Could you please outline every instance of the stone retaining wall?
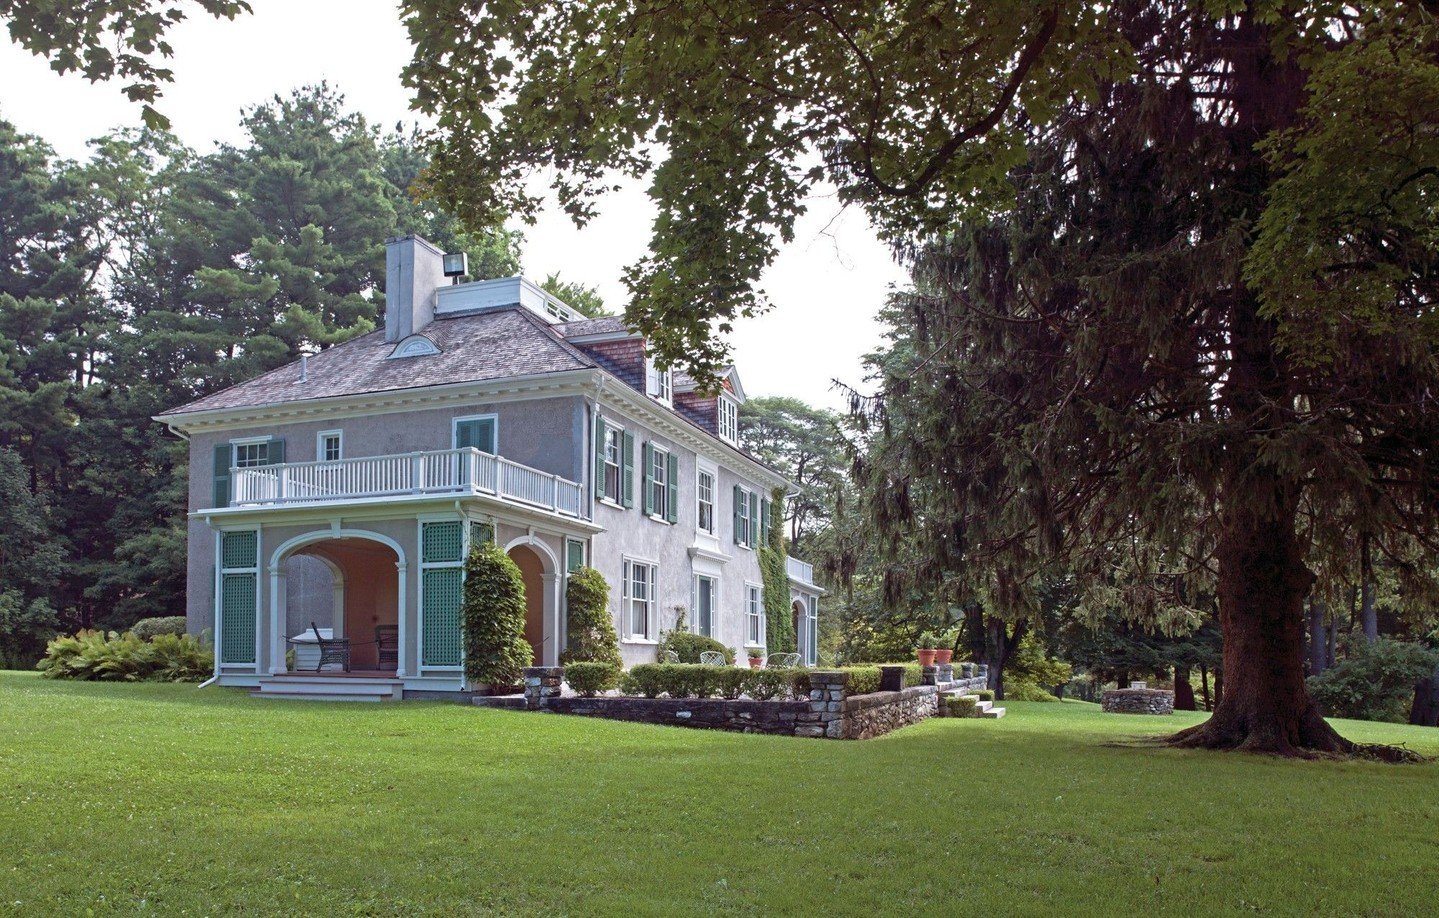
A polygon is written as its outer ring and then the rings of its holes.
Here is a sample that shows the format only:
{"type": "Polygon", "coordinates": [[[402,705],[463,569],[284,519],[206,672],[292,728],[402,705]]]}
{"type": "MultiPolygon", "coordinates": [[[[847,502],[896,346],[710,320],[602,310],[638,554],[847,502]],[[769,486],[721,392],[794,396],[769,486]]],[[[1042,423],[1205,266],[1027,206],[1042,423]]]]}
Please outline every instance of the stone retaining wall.
{"type": "Polygon", "coordinates": [[[1167,715],[1174,713],[1174,692],[1166,690],[1143,688],[1124,688],[1105,691],[1102,696],[1102,711],[1109,713],[1167,715]]]}
{"type": "Polygon", "coordinates": [[[939,693],[958,684],[926,685],[845,697],[849,673],[821,671],[811,673],[809,700],[754,700],[642,698],[608,695],[591,698],[561,696],[562,667],[535,667],[525,670],[525,694],[528,709],[627,721],[771,734],[844,739],[868,739],[937,715],[939,693]]]}

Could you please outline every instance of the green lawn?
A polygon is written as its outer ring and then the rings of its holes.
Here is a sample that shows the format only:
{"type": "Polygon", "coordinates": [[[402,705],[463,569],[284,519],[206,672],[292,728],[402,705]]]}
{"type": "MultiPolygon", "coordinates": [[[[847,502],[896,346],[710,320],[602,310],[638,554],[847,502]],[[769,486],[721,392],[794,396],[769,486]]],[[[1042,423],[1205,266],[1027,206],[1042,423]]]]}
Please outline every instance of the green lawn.
{"type": "MultiPolygon", "coordinates": [[[[1280,761],[1213,753],[1109,747],[1104,742],[1192,723],[1194,714],[1154,720],[1101,715],[1092,704],[1012,704],[1004,721],[933,720],[874,741],[840,742],[739,735],[420,703],[377,706],[260,701],[236,691],[181,686],[56,683],[28,674],[0,673],[0,913],[286,913],[363,914],[756,912],[1109,914],[1233,912],[1383,914],[1431,912],[1439,896],[1439,767],[1280,761]]],[[[1343,722],[1345,735],[1439,753],[1439,730],[1343,722]]]]}

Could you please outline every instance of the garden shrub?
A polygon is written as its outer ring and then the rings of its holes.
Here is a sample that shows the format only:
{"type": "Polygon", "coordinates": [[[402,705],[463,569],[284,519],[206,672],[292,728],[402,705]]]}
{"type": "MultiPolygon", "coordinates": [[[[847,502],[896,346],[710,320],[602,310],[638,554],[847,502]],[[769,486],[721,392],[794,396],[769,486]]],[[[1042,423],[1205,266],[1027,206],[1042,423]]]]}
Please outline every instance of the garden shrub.
{"type": "MultiPolygon", "coordinates": [[[[1059,698],[1048,690],[1039,685],[1032,682],[1021,680],[1011,682],[1007,680],[1005,686],[1005,697],[1006,701],[1058,702],[1059,698]]],[[[993,691],[985,690],[991,697],[984,700],[993,700],[993,691]]]]}
{"type": "Polygon", "coordinates": [[[988,689],[980,689],[970,693],[977,696],[980,700],[991,701],[995,700],[995,694],[994,690],[988,689]]]}
{"type": "Polygon", "coordinates": [[[570,573],[566,589],[567,629],[568,635],[567,648],[561,656],[561,663],[594,662],[610,664],[618,671],[622,666],[619,644],[613,621],[608,609],[609,587],[602,574],[593,568],[582,567],[570,573]]]}
{"type": "Polygon", "coordinates": [[[868,694],[879,691],[881,682],[881,672],[878,666],[855,666],[842,668],[841,671],[848,673],[850,678],[846,688],[846,695],[859,695],[868,694]]]}
{"type": "Polygon", "coordinates": [[[773,670],[751,670],[728,666],[708,666],[692,664],[656,664],[636,664],[620,679],[620,688],[626,694],[654,698],[664,694],[674,698],[696,697],[701,698],[720,697],[732,700],[744,695],[757,700],[808,698],[808,670],[795,669],[773,670]]]}
{"type": "Polygon", "coordinates": [[[187,621],[185,616],[165,616],[140,619],[129,629],[132,634],[143,640],[150,640],[159,635],[180,635],[186,633],[187,627],[187,621]]]}
{"type": "Polygon", "coordinates": [[[751,670],[742,669],[735,667],[715,667],[719,672],[715,675],[716,690],[720,697],[729,700],[736,700],[744,693],[751,670]]]}
{"type": "Polygon", "coordinates": [[[947,715],[951,717],[975,717],[978,711],[977,704],[979,700],[975,695],[957,695],[946,698],[945,703],[947,715]]]}
{"type": "Polygon", "coordinates": [[[1357,641],[1347,646],[1347,656],[1322,674],[1310,677],[1307,684],[1311,697],[1330,716],[1401,723],[1407,722],[1416,681],[1432,675],[1439,664],[1439,655],[1417,644],[1385,638],[1372,642],[1357,641]]]}
{"type": "Polygon", "coordinates": [[[470,681],[498,688],[514,686],[521,682],[524,668],[533,663],[533,650],[524,637],[526,608],[525,591],[521,572],[513,560],[495,543],[486,541],[475,545],[466,561],[462,612],[463,616],[465,656],[465,673],[470,681]]]}
{"type": "Polygon", "coordinates": [[[795,676],[791,670],[783,669],[763,669],[759,670],[750,670],[745,693],[755,700],[769,700],[788,697],[793,691],[795,676]]]}
{"type": "Polygon", "coordinates": [[[47,678],[114,681],[199,681],[209,676],[213,669],[213,650],[192,635],[161,634],[153,641],[145,641],[131,633],[104,632],[89,630],[70,636],[58,637],[48,643],[45,656],[36,666],[47,678]]]}
{"type": "Polygon", "coordinates": [[[696,664],[700,663],[700,653],[707,651],[716,651],[724,653],[727,663],[732,666],[735,661],[735,650],[715,639],[683,630],[676,629],[667,633],[657,648],[657,658],[663,661],[666,651],[674,651],[679,657],[681,663],[696,664]]]}
{"type": "Polygon", "coordinates": [[[574,691],[585,697],[591,697],[615,687],[619,681],[620,668],[613,663],[596,661],[581,661],[564,664],[564,679],[574,691]]]}

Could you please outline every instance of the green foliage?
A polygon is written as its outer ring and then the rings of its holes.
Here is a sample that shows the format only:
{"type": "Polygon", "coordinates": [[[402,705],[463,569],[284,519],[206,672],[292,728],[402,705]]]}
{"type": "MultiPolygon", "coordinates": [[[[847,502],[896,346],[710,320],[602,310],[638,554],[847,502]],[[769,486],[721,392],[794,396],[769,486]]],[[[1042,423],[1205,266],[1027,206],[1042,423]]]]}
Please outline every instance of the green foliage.
{"type": "Polygon", "coordinates": [[[568,623],[568,638],[566,650],[561,656],[561,663],[582,662],[601,662],[610,664],[618,670],[622,665],[618,639],[608,607],[609,587],[602,574],[593,568],[583,567],[570,573],[566,590],[566,604],[568,623]]]}
{"type": "Polygon", "coordinates": [[[466,675],[469,681],[494,687],[510,687],[520,683],[524,669],[533,663],[533,650],[524,637],[526,609],[525,588],[519,567],[495,543],[486,541],[474,545],[466,562],[462,610],[466,675]]]}
{"type": "Polygon", "coordinates": [[[88,630],[73,635],[57,637],[48,643],[44,658],[36,665],[47,678],[116,681],[200,681],[213,673],[214,651],[192,635],[160,634],[148,642],[131,633],[104,632],[88,630]]]}
{"type": "Polygon", "coordinates": [[[1416,681],[1434,675],[1439,668],[1439,653],[1417,644],[1382,637],[1375,642],[1355,641],[1349,645],[1344,658],[1321,674],[1307,679],[1307,685],[1314,700],[1329,716],[1406,723],[1416,681]]]}
{"type": "Polygon", "coordinates": [[[663,660],[667,651],[673,651],[678,655],[681,663],[690,664],[699,664],[701,652],[714,651],[724,653],[727,663],[731,664],[735,663],[735,651],[716,639],[676,628],[667,632],[657,646],[657,658],[663,660]]]}
{"type": "Polygon", "coordinates": [[[770,516],[766,521],[765,541],[757,548],[763,588],[762,599],[766,616],[766,646],[770,653],[785,653],[798,651],[790,598],[783,514],[780,510],[784,505],[784,488],[776,488],[771,495],[770,516]]]}
{"type": "Polygon", "coordinates": [[[183,3],[148,0],[111,0],[99,5],[87,0],[52,0],[39,4],[22,0],[0,0],[0,18],[6,21],[10,39],[35,56],[46,59],[56,73],[78,72],[91,82],[116,79],[125,83],[121,90],[129,101],[141,103],[142,118],[153,129],[167,129],[170,121],[153,106],[160,95],[160,84],[173,81],[173,73],[163,62],[174,54],[165,34],[186,19],[189,12],[197,11],[218,19],[232,20],[252,10],[247,0],[189,0],[183,3]]]}
{"type": "Polygon", "coordinates": [[[1047,689],[1034,682],[1022,679],[1016,679],[1012,681],[1007,679],[1004,688],[1006,701],[1055,702],[1061,700],[1047,689]]]}
{"type": "Polygon", "coordinates": [[[573,690],[585,697],[592,697],[616,687],[619,683],[621,669],[611,662],[569,662],[564,665],[564,679],[573,690]]]}
{"type": "Polygon", "coordinates": [[[8,589],[0,593],[0,668],[13,668],[30,667],[44,652],[47,641],[62,630],[57,614],[44,598],[27,600],[18,590],[8,589]]]}
{"type": "Polygon", "coordinates": [[[850,679],[846,688],[846,695],[868,694],[880,690],[882,674],[880,665],[901,665],[904,669],[902,684],[905,688],[920,685],[922,678],[922,669],[917,662],[910,661],[902,664],[887,663],[838,667],[838,671],[849,673],[850,679]]]}
{"type": "Polygon", "coordinates": [[[800,486],[799,492],[781,503],[789,521],[788,554],[819,558],[819,546],[810,546],[811,538],[830,523],[833,510],[834,493],[842,484],[847,464],[837,416],[831,411],[813,407],[798,399],[787,397],[750,397],[739,414],[739,439],[744,448],[768,465],[783,472],[787,478],[800,486]]]}
{"type": "Polygon", "coordinates": [[[693,664],[656,664],[636,664],[620,680],[621,690],[626,694],[654,698],[663,695],[673,698],[696,697],[700,698],[719,697],[734,699],[743,694],[757,700],[808,698],[808,670],[755,670],[730,666],[709,666],[693,664]]]}
{"type": "Polygon", "coordinates": [[[978,712],[977,703],[980,699],[972,695],[958,695],[946,697],[945,702],[947,716],[954,717],[969,718],[977,716],[978,712]]]}
{"type": "Polygon", "coordinates": [[[185,616],[168,616],[142,619],[138,621],[129,629],[132,634],[143,640],[150,640],[160,635],[180,635],[186,633],[187,627],[187,620],[185,616]]]}
{"type": "Polygon", "coordinates": [[[596,287],[562,280],[559,272],[548,274],[540,285],[543,290],[588,317],[594,318],[610,315],[596,287]]]}
{"type": "Polygon", "coordinates": [[[1009,682],[1026,682],[1038,685],[1055,686],[1067,684],[1072,676],[1072,668],[1070,664],[1047,656],[1044,644],[1035,632],[1030,631],[1023,637],[1006,665],[1005,673],[1006,679],[1005,683],[1006,697],[1010,695],[1009,682]]]}
{"type": "MultiPolygon", "coordinates": [[[[992,701],[995,699],[995,694],[994,690],[988,689],[982,689],[971,693],[981,700],[992,701]]],[[[1008,693],[1008,688],[1005,689],[1008,693]]]]}

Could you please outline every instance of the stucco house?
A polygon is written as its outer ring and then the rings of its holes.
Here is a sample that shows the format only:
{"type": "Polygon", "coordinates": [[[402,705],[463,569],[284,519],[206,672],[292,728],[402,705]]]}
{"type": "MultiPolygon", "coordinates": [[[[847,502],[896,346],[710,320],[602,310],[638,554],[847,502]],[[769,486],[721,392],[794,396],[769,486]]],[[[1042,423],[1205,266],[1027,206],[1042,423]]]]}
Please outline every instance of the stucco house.
{"type": "MultiPolygon", "coordinates": [[[[687,377],[659,370],[646,356],[645,341],[616,318],[587,319],[522,277],[451,284],[439,249],[417,236],[388,240],[385,327],[157,416],[189,445],[188,617],[191,630],[214,629],[217,681],[291,696],[363,691],[378,697],[465,690],[460,623],[462,564],[474,539],[495,539],[524,574],[528,605],[526,632],[538,664],[556,665],[565,636],[564,591],[568,572],[587,564],[605,575],[625,665],[655,660],[656,642],[682,609],[686,626],[739,649],[765,643],[763,589],[757,550],[773,491],[790,483],[738,447],[738,418],[746,398],[737,372],[727,370],[720,394],[702,394],[687,377]],[[352,666],[363,678],[307,677],[293,671],[291,638],[305,634],[311,622],[351,641],[352,666]]],[[[790,560],[788,597],[804,660],[814,663],[819,590],[808,565],[790,560]]]]}

